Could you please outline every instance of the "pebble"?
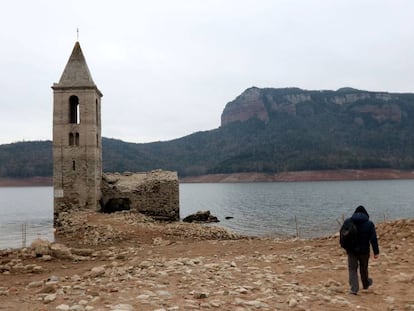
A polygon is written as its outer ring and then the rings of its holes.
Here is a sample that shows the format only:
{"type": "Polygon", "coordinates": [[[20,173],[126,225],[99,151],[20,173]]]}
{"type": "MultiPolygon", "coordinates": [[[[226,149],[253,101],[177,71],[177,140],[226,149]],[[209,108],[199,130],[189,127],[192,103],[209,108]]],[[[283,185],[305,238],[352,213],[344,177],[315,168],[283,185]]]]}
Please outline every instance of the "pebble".
{"type": "Polygon", "coordinates": [[[134,309],[132,305],[126,304],[119,304],[114,306],[109,310],[114,311],[134,311],[134,309]]]}
{"type": "Polygon", "coordinates": [[[45,284],[44,283],[43,281],[34,281],[30,283],[27,286],[27,288],[34,288],[41,287],[45,284]]]}
{"type": "Polygon", "coordinates": [[[85,311],[85,307],[81,305],[77,304],[72,306],[69,308],[69,311],[85,311]]]}
{"type": "Polygon", "coordinates": [[[385,301],[385,302],[389,304],[393,304],[395,302],[395,298],[390,296],[388,296],[384,299],[385,301]]]}
{"type": "Polygon", "coordinates": [[[296,299],[292,298],[289,300],[288,306],[292,308],[297,306],[298,305],[298,301],[296,299]]]}
{"type": "Polygon", "coordinates": [[[50,303],[56,300],[56,294],[51,294],[47,295],[43,298],[43,302],[46,304],[50,303]]]}
{"type": "Polygon", "coordinates": [[[94,278],[104,275],[106,270],[105,266],[100,266],[92,268],[90,272],[85,274],[88,276],[94,278]]]}

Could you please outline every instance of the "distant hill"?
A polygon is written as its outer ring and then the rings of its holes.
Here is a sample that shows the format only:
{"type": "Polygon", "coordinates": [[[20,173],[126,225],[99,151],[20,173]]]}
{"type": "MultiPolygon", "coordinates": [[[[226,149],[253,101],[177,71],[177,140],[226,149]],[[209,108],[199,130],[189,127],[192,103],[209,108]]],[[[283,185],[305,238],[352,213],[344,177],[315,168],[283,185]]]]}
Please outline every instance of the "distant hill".
{"type": "MultiPolygon", "coordinates": [[[[221,116],[221,126],[214,130],[199,132],[170,141],[139,144],[129,143],[114,139],[103,138],[103,157],[104,171],[146,171],[158,168],[177,171],[181,177],[217,173],[263,172],[270,173],[310,170],[385,168],[402,169],[414,169],[414,94],[406,93],[369,92],[348,88],[343,88],[336,91],[310,91],[297,88],[287,88],[279,89],[254,87],[248,89],[235,99],[226,105],[221,116]]],[[[0,145],[0,177],[17,177],[52,176],[51,141],[37,141],[0,145]]]]}
{"type": "Polygon", "coordinates": [[[30,142],[22,142],[0,145],[0,177],[6,177],[23,178],[37,176],[52,176],[52,141],[32,141],[30,142]]]}

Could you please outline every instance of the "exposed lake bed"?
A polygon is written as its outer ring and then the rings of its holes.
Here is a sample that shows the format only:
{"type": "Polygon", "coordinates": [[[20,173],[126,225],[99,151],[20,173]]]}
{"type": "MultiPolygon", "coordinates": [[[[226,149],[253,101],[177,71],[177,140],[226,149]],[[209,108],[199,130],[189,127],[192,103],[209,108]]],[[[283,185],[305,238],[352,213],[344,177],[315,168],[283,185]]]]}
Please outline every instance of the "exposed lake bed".
{"type": "Polygon", "coordinates": [[[65,244],[52,246],[50,250],[36,251],[30,248],[11,251],[0,251],[0,304],[4,310],[138,310],[142,311],[165,310],[292,310],[411,310],[414,306],[412,291],[414,280],[412,265],[414,258],[414,220],[401,220],[377,225],[381,254],[378,260],[372,260],[370,272],[374,282],[373,287],[357,296],[348,295],[346,255],[339,245],[337,236],[303,240],[295,239],[249,238],[226,233],[223,229],[193,224],[168,224],[154,222],[127,212],[110,215],[88,212],[72,217],[72,233],[66,232],[61,240],[58,231],[57,242],[65,244]]]}

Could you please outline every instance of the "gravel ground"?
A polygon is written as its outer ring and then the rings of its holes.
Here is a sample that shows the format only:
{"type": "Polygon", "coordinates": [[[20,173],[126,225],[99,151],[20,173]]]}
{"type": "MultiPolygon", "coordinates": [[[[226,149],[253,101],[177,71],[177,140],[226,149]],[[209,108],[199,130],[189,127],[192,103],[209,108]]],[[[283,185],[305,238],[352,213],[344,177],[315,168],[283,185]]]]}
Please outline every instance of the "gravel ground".
{"type": "Polygon", "coordinates": [[[56,243],[38,240],[30,248],[0,251],[0,310],[27,310],[124,311],[202,310],[414,310],[414,220],[401,220],[377,225],[381,252],[380,259],[370,261],[370,275],[374,280],[373,286],[355,296],[348,293],[346,255],[339,246],[337,236],[309,240],[250,238],[237,235],[220,228],[198,224],[176,223],[165,224],[156,222],[144,216],[127,212],[108,215],[89,212],[65,215],[63,227],[56,231],[56,243]]]}

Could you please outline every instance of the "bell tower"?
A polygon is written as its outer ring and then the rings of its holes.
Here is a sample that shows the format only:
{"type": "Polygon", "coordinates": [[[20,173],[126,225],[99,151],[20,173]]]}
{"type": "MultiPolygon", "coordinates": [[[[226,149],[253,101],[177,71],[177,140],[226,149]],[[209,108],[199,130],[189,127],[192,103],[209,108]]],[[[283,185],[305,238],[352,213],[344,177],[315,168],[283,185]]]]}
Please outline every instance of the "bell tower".
{"type": "Polygon", "coordinates": [[[101,127],[101,102],[102,94],[93,81],[79,42],[76,42],[59,82],[53,84],[53,176],[55,225],[60,212],[86,208],[97,210],[101,196],[102,164],[101,127]]]}

